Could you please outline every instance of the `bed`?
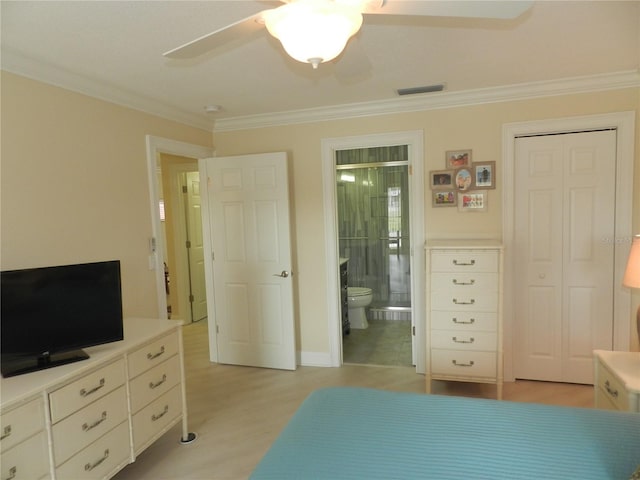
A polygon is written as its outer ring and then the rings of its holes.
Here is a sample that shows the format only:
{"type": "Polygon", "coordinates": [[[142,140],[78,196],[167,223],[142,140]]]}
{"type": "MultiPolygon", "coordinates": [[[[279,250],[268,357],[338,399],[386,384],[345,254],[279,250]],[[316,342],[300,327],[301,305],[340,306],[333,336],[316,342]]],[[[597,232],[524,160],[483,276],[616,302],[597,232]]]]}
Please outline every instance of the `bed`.
{"type": "Polygon", "coordinates": [[[640,414],[458,397],[393,392],[362,388],[338,387],[317,390],[306,399],[252,473],[251,480],[362,479],[563,479],[628,479],[640,464],[640,414]]]}

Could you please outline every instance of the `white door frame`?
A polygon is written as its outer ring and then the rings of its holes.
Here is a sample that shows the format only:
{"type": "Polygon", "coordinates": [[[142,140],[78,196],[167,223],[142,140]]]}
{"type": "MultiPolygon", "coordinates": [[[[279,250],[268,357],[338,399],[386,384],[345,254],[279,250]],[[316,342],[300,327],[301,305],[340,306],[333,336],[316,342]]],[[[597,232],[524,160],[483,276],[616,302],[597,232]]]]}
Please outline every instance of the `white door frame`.
{"type": "Polygon", "coordinates": [[[410,239],[411,243],[411,286],[412,316],[415,324],[416,356],[417,360],[416,369],[417,373],[425,373],[425,325],[424,320],[425,300],[424,245],[425,241],[424,220],[424,159],[423,130],[322,139],[322,148],[325,239],[327,271],[327,299],[330,366],[338,367],[342,365],[342,335],[340,309],[339,258],[338,245],[335,152],[336,150],[398,145],[409,145],[409,184],[411,199],[410,239]]]}
{"type": "Polygon", "coordinates": [[[158,183],[158,155],[162,153],[186,157],[196,159],[214,156],[214,149],[202,146],[154,136],[146,135],[146,151],[150,199],[152,232],[149,241],[149,270],[155,270],[158,310],[158,318],[164,319],[168,318],[165,288],[164,269],[164,249],[159,207],[159,193],[160,189],[158,183]]]}
{"type": "Polygon", "coordinates": [[[515,139],[520,136],[586,131],[612,128],[617,130],[615,221],[615,238],[602,240],[614,242],[614,275],[615,281],[614,304],[613,348],[617,350],[628,351],[630,346],[631,298],[629,290],[622,287],[622,279],[631,243],[632,231],[633,175],[635,131],[635,112],[621,112],[615,113],[505,124],[502,131],[503,213],[503,242],[505,246],[504,300],[504,381],[514,381],[513,364],[513,319],[516,312],[512,285],[517,281],[513,272],[514,220],[516,213],[514,209],[515,139]]]}

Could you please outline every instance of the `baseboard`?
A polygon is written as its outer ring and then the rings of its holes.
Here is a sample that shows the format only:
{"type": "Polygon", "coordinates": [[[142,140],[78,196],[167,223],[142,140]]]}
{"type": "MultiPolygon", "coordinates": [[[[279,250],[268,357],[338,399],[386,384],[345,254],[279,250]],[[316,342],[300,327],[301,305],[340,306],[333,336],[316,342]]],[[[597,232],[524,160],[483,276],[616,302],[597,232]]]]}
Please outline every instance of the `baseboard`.
{"type": "Polygon", "coordinates": [[[328,367],[332,367],[330,354],[321,352],[301,352],[297,352],[298,356],[298,365],[303,366],[328,367]]]}

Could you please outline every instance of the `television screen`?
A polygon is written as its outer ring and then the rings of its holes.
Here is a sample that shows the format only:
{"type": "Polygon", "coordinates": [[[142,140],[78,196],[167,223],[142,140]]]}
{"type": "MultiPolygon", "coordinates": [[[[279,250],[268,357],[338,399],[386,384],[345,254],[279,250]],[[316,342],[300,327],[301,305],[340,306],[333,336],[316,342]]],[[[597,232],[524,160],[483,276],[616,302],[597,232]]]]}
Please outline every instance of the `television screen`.
{"type": "Polygon", "coordinates": [[[1,365],[2,375],[6,377],[88,358],[81,348],[123,339],[123,328],[120,265],[119,261],[101,262],[7,271],[0,272],[0,291],[1,365]]]}

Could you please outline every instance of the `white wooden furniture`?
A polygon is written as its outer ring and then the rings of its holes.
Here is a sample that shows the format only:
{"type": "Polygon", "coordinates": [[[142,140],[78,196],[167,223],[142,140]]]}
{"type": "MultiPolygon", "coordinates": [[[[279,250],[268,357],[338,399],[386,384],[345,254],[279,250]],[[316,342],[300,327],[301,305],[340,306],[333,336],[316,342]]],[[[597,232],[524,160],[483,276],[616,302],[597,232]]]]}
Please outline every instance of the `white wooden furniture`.
{"type": "Polygon", "coordinates": [[[497,384],[497,399],[502,399],[503,367],[502,328],[502,279],[503,265],[502,246],[499,242],[491,240],[442,240],[426,242],[426,255],[427,289],[426,296],[426,331],[427,335],[426,356],[426,392],[431,393],[431,380],[446,380],[497,384]]]}
{"type": "Polygon", "coordinates": [[[126,319],[124,325],[124,340],[84,349],[91,356],[88,360],[1,380],[0,433],[1,479],[53,479],[80,479],[109,478],[135,459],[137,455],[178,422],[182,421],[182,441],[192,440],[194,436],[188,432],[181,327],[181,322],[150,319],[126,319]]]}
{"type": "Polygon", "coordinates": [[[636,412],[640,413],[640,352],[631,352],[594,350],[595,377],[594,385],[595,393],[595,407],[604,409],[636,412]]]}

